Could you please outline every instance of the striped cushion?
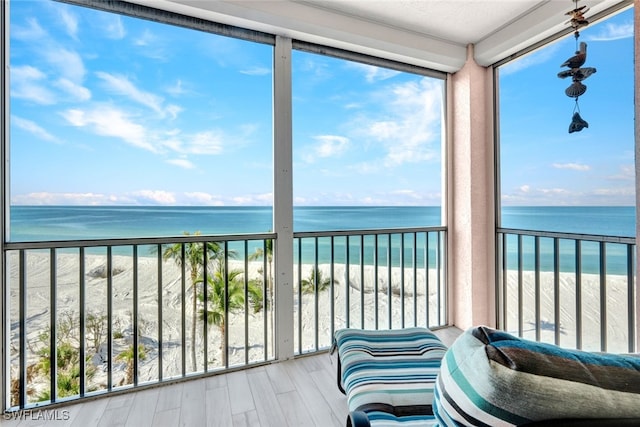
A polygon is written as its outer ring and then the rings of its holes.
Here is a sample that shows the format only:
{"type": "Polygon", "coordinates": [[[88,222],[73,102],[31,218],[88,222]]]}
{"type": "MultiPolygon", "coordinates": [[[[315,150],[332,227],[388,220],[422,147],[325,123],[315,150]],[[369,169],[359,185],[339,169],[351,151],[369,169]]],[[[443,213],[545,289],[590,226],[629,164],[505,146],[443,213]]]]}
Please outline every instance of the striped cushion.
{"type": "Polygon", "coordinates": [[[442,426],[480,425],[501,426],[520,425],[533,421],[573,418],[627,418],[640,417],[640,357],[568,350],[552,345],[525,340],[485,327],[478,327],[467,331],[457,339],[448,351],[442,363],[442,371],[438,377],[434,406],[435,414],[442,426]]]}
{"type": "Polygon", "coordinates": [[[346,392],[349,410],[354,411],[359,409],[371,414],[376,411],[389,413],[391,407],[400,416],[432,414],[433,388],[446,347],[431,331],[425,328],[406,328],[401,330],[375,330],[343,329],[336,332],[335,337],[341,368],[341,380],[346,392]]]}

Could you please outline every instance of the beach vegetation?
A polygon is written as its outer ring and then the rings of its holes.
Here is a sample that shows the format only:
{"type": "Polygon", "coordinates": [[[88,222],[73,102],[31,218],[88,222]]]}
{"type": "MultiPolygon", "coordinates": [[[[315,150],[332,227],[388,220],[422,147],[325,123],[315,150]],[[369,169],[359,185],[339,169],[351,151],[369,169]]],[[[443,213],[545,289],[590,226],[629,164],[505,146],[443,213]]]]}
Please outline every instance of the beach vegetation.
{"type": "MultiPolygon", "coordinates": [[[[243,278],[243,271],[236,269],[227,271],[223,261],[219,260],[215,265],[214,271],[206,277],[207,283],[207,293],[205,298],[204,292],[199,294],[198,297],[202,307],[200,310],[200,319],[206,321],[207,326],[215,325],[219,329],[221,343],[220,347],[222,356],[222,365],[226,366],[225,330],[227,314],[231,313],[244,309],[247,295],[254,308],[259,304],[253,298],[258,298],[262,301],[262,293],[260,288],[256,286],[255,281],[247,281],[247,288],[245,293],[245,282],[243,278]]],[[[201,283],[205,280],[201,277],[197,281],[201,283]]]]}
{"type": "MultiPolygon", "coordinates": [[[[120,385],[129,384],[133,384],[134,380],[134,361],[135,357],[134,346],[132,345],[120,353],[116,356],[116,360],[121,361],[125,363],[125,375],[120,384],[120,385]]],[[[139,360],[145,360],[147,356],[146,355],[146,350],[143,344],[139,344],[137,354],[139,360]]]]}
{"type": "Polygon", "coordinates": [[[105,314],[95,313],[88,313],[85,320],[86,336],[88,348],[93,349],[94,353],[98,353],[107,331],[107,317],[105,314]]]}
{"type": "MultiPolygon", "coordinates": [[[[273,240],[268,238],[265,242],[264,247],[258,247],[253,254],[248,257],[249,261],[264,260],[266,256],[266,263],[267,271],[265,276],[264,271],[261,267],[258,271],[261,275],[259,279],[254,279],[255,286],[262,286],[263,277],[266,277],[267,299],[267,307],[272,307],[273,289],[274,280],[273,275],[273,240]]],[[[262,300],[262,291],[259,296],[257,294],[254,298],[254,301],[262,300]]],[[[254,306],[254,311],[258,311],[264,307],[262,303],[259,308],[254,306]]]]}
{"type": "MultiPolygon", "coordinates": [[[[197,285],[203,281],[198,279],[202,276],[205,263],[205,252],[207,260],[214,261],[224,259],[225,254],[224,247],[218,242],[190,242],[186,243],[176,243],[165,248],[162,255],[164,260],[172,260],[179,266],[183,266],[188,272],[191,282],[192,299],[191,324],[191,355],[192,369],[197,370],[196,345],[198,310],[198,295],[202,293],[197,290],[197,285]]],[[[236,255],[230,250],[226,255],[231,258],[236,255]]],[[[192,236],[197,236],[201,235],[201,231],[196,231],[192,236]]],[[[183,234],[186,236],[192,235],[185,231],[183,234]]]]}
{"type": "Polygon", "coordinates": [[[331,284],[340,284],[335,278],[333,281],[329,278],[323,277],[322,271],[314,268],[310,272],[308,277],[301,280],[300,284],[302,292],[306,294],[314,293],[317,287],[318,292],[326,290],[331,284]]]}
{"type": "MultiPolygon", "coordinates": [[[[78,330],[76,318],[68,311],[60,314],[61,320],[56,326],[57,343],[56,348],[56,376],[57,386],[56,395],[61,398],[80,394],[80,381],[84,380],[80,376],[80,355],[78,339],[75,334],[78,330]]],[[[38,360],[29,371],[33,374],[38,373],[41,377],[50,378],[52,373],[50,339],[50,328],[39,335],[38,339],[41,345],[37,352],[38,360]]],[[[36,400],[42,401],[51,400],[51,390],[47,389],[37,393],[36,400]]],[[[92,364],[86,364],[85,373],[85,379],[90,380],[94,377],[96,370],[92,364]]]]}

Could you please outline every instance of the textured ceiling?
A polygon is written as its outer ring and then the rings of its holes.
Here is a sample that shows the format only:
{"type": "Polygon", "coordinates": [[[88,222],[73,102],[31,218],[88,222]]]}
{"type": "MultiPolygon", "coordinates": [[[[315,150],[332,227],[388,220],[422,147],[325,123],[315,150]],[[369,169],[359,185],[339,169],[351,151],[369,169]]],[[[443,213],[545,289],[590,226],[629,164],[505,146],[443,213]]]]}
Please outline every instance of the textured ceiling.
{"type": "MultiPolygon", "coordinates": [[[[292,0],[131,0],[147,5],[242,27],[401,61],[447,72],[456,72],[467,60],[467,45],[473,45],[474,58],[480,65],[488,66],[532,45],[551,37],[568,28],[566,12],[574,8],[576,3],[570,0],[292,0]]],[[[590,7],[586,17],[593,20],[633,5],[633,0],[580,0],[578,5],[590,7]]]]}

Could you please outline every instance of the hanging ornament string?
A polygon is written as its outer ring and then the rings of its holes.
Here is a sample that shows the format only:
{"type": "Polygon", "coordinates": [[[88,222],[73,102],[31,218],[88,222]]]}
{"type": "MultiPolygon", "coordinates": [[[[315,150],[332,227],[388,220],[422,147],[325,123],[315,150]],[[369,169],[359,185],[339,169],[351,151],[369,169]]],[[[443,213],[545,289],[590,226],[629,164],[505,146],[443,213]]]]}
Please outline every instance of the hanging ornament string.
{"type": "Polygon", "coordinates": [[[582,67],[587,58],[587,43],[578,41],[580,34],[579,29],[586,26],[589,22],[585,19],[584,15],[588,10],[587,6],[578,7],[578,0],[573,0],[575,5],[573,9],[565,14],[572,17],[568,22],[574,30],[574,35],[576,44],[575,55],[571,57],[560,66],[570,68],[559,73],[557,77],[562,78],[572,77],[572,83],[565,91],[566,95],[575,99],[575,104],[573,114],[572,121],[569,127],[569,133],[577,132],[588,126],[587,122],[581,118],[578,102],[578,98],[586,92],[587,86],[581,82],[597,71],[592,67],[582,67]]]}

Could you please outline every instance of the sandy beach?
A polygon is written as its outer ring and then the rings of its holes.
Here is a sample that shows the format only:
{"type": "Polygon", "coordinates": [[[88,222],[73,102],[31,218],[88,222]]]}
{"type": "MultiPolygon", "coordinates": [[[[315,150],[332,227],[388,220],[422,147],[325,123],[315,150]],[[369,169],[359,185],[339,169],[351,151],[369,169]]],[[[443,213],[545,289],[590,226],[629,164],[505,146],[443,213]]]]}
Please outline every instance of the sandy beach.
{"type": "MultiPolygon", "coordinates": [[[[132,256],[114,255],[112,266],[112,385],[117,386],[126,383],[127,359],[121,355],[133,345],[133,312],[137,311],[139,342],[145,358],[139,361],[139,382],[158,381],[161,356],[163,379],[181,375],[183,359],[183,334],[186,344],[184,351],[187,372],[194,372],[191,361],[191,283],[187,276],[184,310],[186,314],[185,330],[182,329],[182,290],[181,269],[172,261],[163,262],[159,297],[157,257],[141,257],[135,270],[132,256]],[[159,300],[162,313],[162,337],[159,336],[159,300]],[[134,294],[137,294],[137,309],[134,310],[134,294]],[[158,347],[162,339],[162,352],[158,347]]],[[[349,325],[353,327],[382,328],[403,326],[426,325],[427,315],[432,324],[438,324],[438,302],[445,294],[439,291],[436,270],[430,270],[427,291],[424,269],[415,270],[379,267],[377,290],[372,266],[351,265],[348,275],[343,264],[334,266],[334,287],[319,292],[317,302],[313,293],[300,295],[294,286],[294,350],[305,352],[320,348],[331,346],[331,330],[349,325]]],[[[31,252],[26,255],[27,305],[26,313],[27,366],[36,365],[41,358],[39,354],[47,345],[46,334],[50,328],[51,266],[48,252],[31,252]]],[[[242,310],[230,313],[228,320],[229,365],[234,366],[273,358],[272,311],[270,305],[267,311],[242,310]]],[[[55,262],[57,329],[59,341],[65,339],[73,346],[79,347],[80,280],[78,255],[59,253],[55,262]]],[[[627,276],[607,275],[606,282],[607,337],[610,351],[627,352],[627,276]]],[[[106,326],[108,292],[105,255],[85,255],[85,315],[106,326]]],[[[597,275],[582,274],[582,329],[583,349],[600,350],[600,283],[597,275]]],[[[576,341],[576,294],[574,274],[561,272],[559,294],[560,344],[574,348],[576,341]]],[[[85,343],[88,367],[95,367],[95,373],[87,382],[88,389],[106,389],[108,356],[105,331],[87,328],[85,343]]],[[[17,375],[19,350],[19,318],[18,265],[16,253],[9,258],[12,376],[17,375]]],[[[541,339],[553,343],[555,330],[553,273],[540,274],[540,305],[541,339]]],[[[522,281],[524,337],[535,339],[535,278],[532,272],[524,272],[522,281]]],[[[516,271],[509,271],[507,283],[507,330],[518,333],[518,277],[516,271]]],[[[218,327],[211,325],[207,330],[207,370],[222,369],[221,334],[218,327]]],[[[204,322],[198,321],[196,343],[197,372],[204,370],[204,322]]],[[[48,386],[48,378],[34,374],[29,385],[32,396],[48,386]]],[[[261,276],[262,262],[248,262],[249,278],[261,276]]],[[[330,264],[321,264],[318,268],[326,281],[330,276],[330,264]]],[[[300,272],[303,279],[310,277],[313,265],[303,265],[300,272]]],[[[244,262],[230,261],[230,269],[244,269],[244,262]]],[[[298,282],[297,266],[293,278],[298,282]]]]}

